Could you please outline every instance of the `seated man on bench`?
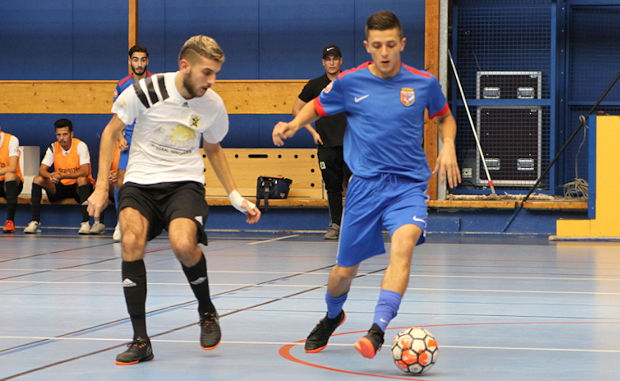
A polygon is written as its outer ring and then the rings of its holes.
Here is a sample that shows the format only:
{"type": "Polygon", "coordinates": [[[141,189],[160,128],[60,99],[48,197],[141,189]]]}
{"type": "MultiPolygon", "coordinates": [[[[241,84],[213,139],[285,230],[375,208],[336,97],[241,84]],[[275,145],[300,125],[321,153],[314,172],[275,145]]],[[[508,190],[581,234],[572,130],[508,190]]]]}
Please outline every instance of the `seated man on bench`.
{"type": "Polygon", "coordinates": [[[17,202],[17,197],[22,190],[23,184],[23,179],[19,164],[19,142],[18,138],[10,134],[2,132],[2,128],[0,125],[0,197],[5,197],[7,202],[7,217],[3,229],[3,233],[12,233],[15,231],[14,220],[17,202]]]}
{"type": "Polygon", "coordinates": [[[92,176],[91,172],[90,157],[87,145],[79,139],[74,138],[72,122],[67,119],[59,119],[54,124],[57,141],[49,146],[39,168],[39,175],[33,179],[31,196],[32,214],[32,220],[25,229],[23,233],[32,234],[41,232],[40,214],[41,206],[42,189],[45,189],[50,201],[56,201],[68,198],[73,198],[81,204],[82,220],[78,234],[101,234],[106,229],[102,222],[97,221],[90,227],[86,201],[92,192],[95,181],[92,176]],[[54,171],[50,172],[51,166],[54,166],[54,171]]]}

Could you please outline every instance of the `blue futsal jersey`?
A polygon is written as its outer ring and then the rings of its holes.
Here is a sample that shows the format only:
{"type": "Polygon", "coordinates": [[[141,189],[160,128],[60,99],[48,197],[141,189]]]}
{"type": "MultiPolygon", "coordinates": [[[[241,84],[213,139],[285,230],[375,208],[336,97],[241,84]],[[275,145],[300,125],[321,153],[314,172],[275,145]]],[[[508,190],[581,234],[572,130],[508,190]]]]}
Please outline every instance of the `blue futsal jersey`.
{"type": "MultiPolygon", "coordinates": [[[[127,88],[135,83],[133,72],[132,74],[118,81],[115,91],[113,100],[116,101],[117,97],[127,88]]],[[[146,71],[146,76],[152,76],[152,72],[146,71]]]]}
{"type": "MultiPolygon", "coordinates": [[[[115,91],[113,100],[115,101],[122,92],[129,87],[135,84],[134,73],[120,80],[117,84],[115,91]]],[[[124,170],[126,169],[129,155],[129,150],[125,150],[120,152],[120,158],[118,168],[124,170]]],[[[131,143],[135,122],[130,125],[125,126],[124,136],[128,144],[131,143]]],[[[149,71],[146,71],[146,76],[148,77],[152,75],[149,71]]]]}
{"type": "Polygon", "coordinates": [[[369,178],[388,173],[422,182],[429,180],[430,171],[422,144],[424,128],[424,112],[427,108],[430,118],[447,114],[449,108],[437,79],[429,73],[403,64],[399,72],[393,77],[385,79],[373,75],[369,70],[370,61],[357,67],[341,73],[338,78],[325,88],[315,100],[314,106],[317,113],[324,116],[345,112],[347,117],[347,125],[344,138],[344,159],[356,177],[369,178]]]}
{"type": "MultiPolygon", "coordinates": [[[[117,84],[114,95],[113,101],[116,101],[117,97],[127,88],[135,84],[134,76],[132,72],[132,74],[120,80],[117,84]]],[[[126,126],[125,131],[126,138],[129,144],[130,143],[133,130],[133,124],[126,126]]],[[[153,75],[148,71],[145,72],[147,77],[153,75]]]]}

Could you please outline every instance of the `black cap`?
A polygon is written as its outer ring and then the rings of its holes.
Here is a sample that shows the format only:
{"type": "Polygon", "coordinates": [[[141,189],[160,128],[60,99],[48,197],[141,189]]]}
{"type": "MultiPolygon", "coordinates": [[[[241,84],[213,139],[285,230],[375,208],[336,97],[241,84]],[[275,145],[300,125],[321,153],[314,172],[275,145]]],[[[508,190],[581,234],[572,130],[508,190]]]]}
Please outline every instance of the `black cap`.
{"type": "Polygon", "coordinates": [[[324,60],[327,56],[332,55],[336,57],[342,57],[342,55],[339,47],[335,45],[327,45],[323,50],[322,56],[324,60]]]}

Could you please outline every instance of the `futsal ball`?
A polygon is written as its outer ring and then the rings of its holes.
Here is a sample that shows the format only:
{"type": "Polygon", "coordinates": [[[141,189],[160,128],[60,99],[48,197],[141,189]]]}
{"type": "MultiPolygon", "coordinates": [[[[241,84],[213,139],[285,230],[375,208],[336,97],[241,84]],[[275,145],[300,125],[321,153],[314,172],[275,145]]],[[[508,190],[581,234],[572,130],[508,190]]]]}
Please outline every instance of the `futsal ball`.
{"type": "Polygon", "coordinates": [[[437,361],[438,355],[438,345],[433,335],[423,328],[417,327],[412,327],[401,330],[394,338],[392,348],[392,353],[393,359],[398,368],[406,373],[413,374],[421,374],[427,371],[437,361]]]}

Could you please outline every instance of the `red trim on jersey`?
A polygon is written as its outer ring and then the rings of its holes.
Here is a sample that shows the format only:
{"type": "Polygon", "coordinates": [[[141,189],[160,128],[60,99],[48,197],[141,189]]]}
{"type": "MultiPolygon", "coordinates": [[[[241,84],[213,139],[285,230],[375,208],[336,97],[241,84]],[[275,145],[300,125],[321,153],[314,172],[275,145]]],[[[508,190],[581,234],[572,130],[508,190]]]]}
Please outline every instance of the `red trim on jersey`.
{"type": "Polygon", "coordinates": [[[121,85],[133,77],[133,72],[132,74],[120,80],[117,85],[119,86],[121,85]]]}
{"type": "Polygon", "coordinates": [[[343,77],[343,76],[347,74],[358,70],[363,69],[369,66],[373,62],[369,61],[358,66],[344,71],[339,74],[338,77],[339,79],[343,77]]]}
{"type": "MultiPolygon", "coordinates": [[[[135,73],[133,73],[128,76],[122,79],[118,82],[118,86],[122,85],[124,83],[130,79],[133,78],[134,74],[135,73]]],[[[147,70],[146,72],[146,76],[152,76],[152,73],[147,70]]]]}
{"type": "Polygon", "coordinates": [[[442,116],[446,114],[449,110],[449,106],[447,102],[442,109],[431,116],[429,117],[431,120],[436,117],[438,116],[442,116]]]}
{"type": "Polygon", "coordinates": [[[419,70],[405,64],[403,64],[403,67],[410,72],[414,74],[419,75],[424,77],[429,78],[432,76],[431,74],[427,72],[423,72],[419,70]]]}
{"type": "Polygon", "coordinates": [[[314,106],[315,112],[321,116],[326,117],[324,116],[328,116],[328,115],[325,111],[322,105],[321,105],[318,97],[317,96],[314,100],[314,106]]]}

